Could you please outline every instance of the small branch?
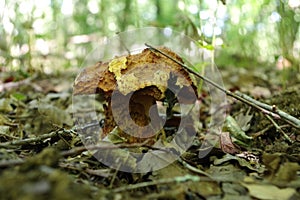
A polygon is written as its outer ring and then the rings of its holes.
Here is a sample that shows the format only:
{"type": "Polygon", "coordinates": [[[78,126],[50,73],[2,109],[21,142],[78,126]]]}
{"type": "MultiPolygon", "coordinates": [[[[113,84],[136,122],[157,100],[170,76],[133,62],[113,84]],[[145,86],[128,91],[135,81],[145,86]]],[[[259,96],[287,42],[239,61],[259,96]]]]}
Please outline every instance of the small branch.
{"type": "MultiPolygon", "coordinates": [[[[85,151],[100,150],[118,149],[121,148],[129,148],[146,147],[153,150],[161,150],[163,151],[165,149],[156,148],[148,145],[146,144],[150,141],[146,140],[145,142],[141,143],[128,144],[124,144],[114,145],[106,142],[99,144],[95,145],[85,146],[75,147],[69,150],[64,151],[60,152],[60,157],[74,156],[78,155],[85,151]]],[[[7,143],[2,143],[0,147],[5,148],[9,148],[13,143],[13,148],[14,146],[15,145],[19,145],[30,144],[34,142],[39,142],[45,139],[53,137],[62,133],[53,132],[52,133],[46,134],[36,138],[15,141],[7,143]]],[[[13,166],[20,165],[26,162],[26,159],[20,160],[21,159],[18,159],[14,160],[10,160],[0,161],[0,168],[3,167],[9,167],[13,166]]]]}
{"type": "Polygon", "coordinates": [[[20,87],[20,86],[25,85],[30,83],[31,79],[32,78],[29,78],[16,82],[0,83],[0,92],[6,91],[9,90],[20,87]]]}
{"type": "Polygon", "coordinates": [[[137,189],[145,187],[160,185],[167,184],[171,184],[187,182],[188,181],[199,182],[202,177],[201,178],[198,176],[186,175],[184,176],[179,176],[171,178],[161,179],[150,182],[145,182],[129,185],[124,186],[122,187],[116,188],[111,191],[116,192],[122,192],[124,191],[137,189]]]}
{"type": "Polygon", "coordinates": [[[184,167],[193,172],[199,174],[204,175],[211,179],[212,180],[214,180],[211,175],[197,168],[196,168],[185,161],[181,158],[178,159],[178,160],[184,167]]]}
{"type": "Polygon", "coordinates": [[[237,93],[242,97],[248,100],[271,112],[275,113],[280,116],[283,120],[296,128],[300,129],[300,120],[277,108],[274,111],[274,106],[271,106],[267,104],[260,102],[252,98],[247,95],[243,94],[239,92],[235,92],[237,93]]]}
{"type": "Polygon", "coordinates": [[[286,136],[286,134],[281,128],[273,119],[272,117],[271,119],[271,117],[267,115],[266,117],[268,118],[275,127],[277,131],[279,131],[290,144],[292,144],[293,143],[289,137],[287,134],[286,136]]]}
{"type": "Polygon", "coordinates": [[[35,76],[32,76],[28,78],[17,82],[13,82],[3,83],[0,82],[0,92],[8,91],[13,89],[16,88],[17,88],[24,85],[28,85],[30,84],[35,90],[39,91],[43,91],[41,87],[34,83],[32,83],[32,79],[33,81],[37,76],[38,75],[33,75],[35,76]]]}
{"type": "Polygon", "coordinates": [[[29,144],[42,142],[43,140],[59,136],[59,135],[64,136],[65,136],[69,135],[72,131],[73,130],[69,130],[63,129],[64,130],[59,129],[59,130],[54,131],[47,134],[44,134],[37,137],[32,138],[28,138],[19,140],[16,140],[8,142],[0,143],[0,148],[13,148],[17,146],[25,145],[29,145],[29,144]]]}
{"type": "Polygon", "coordinates": [[[264,134],[270,129],[274,126],[271,124],[269,125],[262,130],[259,131],[251,135],[252,137],[256,138],[264,134]]]}
{"type": "Polygon", "coordinates": [[[133,148],[142,147],[146,147],[150,149],[159,150],[163,150],[158,148],[156,148],[148,145],[146,144],[150,141],[147,140],[146,141],[142,143],[124,144],[116,144],[116,145],[106,142],[101,142],[100,144],[85,146],[75,147],[69,150],[68,150],[61,152],[61,156],[65,157],[67,156],[71,156],[78,155],[85,151],[100,150],[118,149],[125,148],[133,148]]]}
{"type": "Polygon", "coordinates": [[[268,115],[274,118],[280,119],[282,118],[287,122],[294,127],[298,129],[300,129],[300,120],[299,120],[292,116],[282,111],[278,110],[274,113],[275,112],[271,109],[269,110],[270,107],[269,106],[262,107],[261,104],[257,104],[257,101],[252,101],[255,100],[249,97],[246,99],[245,97],[244,99],[244,94],[238,93],[234,93],[226,89],[209,79],[195,72],[186,65],[178,61],[162,51],[148,44],[144,44],[151,49],[163,55],[176,63],[181,66],[188,71],[188,72],[193,74],[199,78],[215,87],[223,92],[227,95],[232,97],[254,108],[255,108],[263,113],[268,115]]]}
{"type": "Polygon", "coordinates": [[[14,160],[6,160],[0,161],[0,168],[10,167],[20,165],[26,162],[25,161],[25,160],[16,159],[14,160]]]}

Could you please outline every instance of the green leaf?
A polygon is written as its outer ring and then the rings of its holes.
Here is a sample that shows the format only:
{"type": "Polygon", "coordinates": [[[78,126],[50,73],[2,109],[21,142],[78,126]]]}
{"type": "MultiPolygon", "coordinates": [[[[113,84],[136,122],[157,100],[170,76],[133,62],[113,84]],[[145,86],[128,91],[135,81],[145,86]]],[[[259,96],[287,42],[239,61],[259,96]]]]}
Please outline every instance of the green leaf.
{"type": "Polygon", "coordinates": [[[245,167],[253,171],[255,171],[259,173],[261,173],[265,171],[265,168],[259,163],[258,162],[256,163],[249,161],[246,160],[246,159],[238,157],[239,156],[235,156],[228,154],[227,154],[222,157],[222,158],[214,160],[214,165],[220,165],[225,163],[226,162],[230,161],[234,161],[234,160],[238,162],[240,166],[245,167]]]}
{"type": "Polygon", "coordinates": [[[210,44],[207,44],[202,41],[197,41],[197,45],[201,48],[204,48],[208,50],[213,51],[214,50],[214,46],[210,44]]]}
{"type": "Polygon", "coordinates": [[[242,183],[242,185],[248,189],[251,196],[257,198],[257,199],[274,200],[287,200],[292,199],[292,197],[296,194],[296,190],[292,188],[285,188],[281,189],[275,186],[271,185],[253,184],[248,184],[242,183]]]}
{"type": "Polygon", "coordinates": [[[227,116],[225,120],[224,129],[223,131],[228,131],[234,138],[238,140],[237,142],[241,142],[239,143],[245,145],[251,140],[253,138],[247,135],[246,134],[238,124],[234,118],[230,116],[227,116]]]}
{"type": "Polygon", "coordinates": [[[11,97],[17,99],[18,101],[22,101],[26,99],[26,95],[25,95],[21,93],[15,93],[11,94],[11,97]]]}

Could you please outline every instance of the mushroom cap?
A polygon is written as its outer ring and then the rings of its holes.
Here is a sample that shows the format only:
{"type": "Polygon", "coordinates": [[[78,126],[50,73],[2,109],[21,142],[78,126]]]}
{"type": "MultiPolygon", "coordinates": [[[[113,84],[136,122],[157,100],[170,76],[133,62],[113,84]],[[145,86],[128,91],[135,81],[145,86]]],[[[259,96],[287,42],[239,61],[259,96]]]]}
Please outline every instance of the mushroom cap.
{"type": "MultiPolygon", "coordinates": [[[[188,95],[196,93],[195,87],[187,71],[180,65],[161,54],[153,51],[147,48],[140,53],[132,55],[122,56],[116,57],[108,62],[98,62],[93,66],[85,68],[78,76],[75,81],[74,90],[75,95],[95,94],[99,93],[102,94],[107,104],[106,109],[104,109],[106,120],[103,130],[104,136],[108,134],[117,126],[122,129],[120,136],[127,138],[129,143],[144,141],[145,138],[154,137],[153,132],[154,126],[146,126],[151,122],[159,128],[159,124],[160,117],[157,109],[151,109],[156,102],[165,98],[166,92],[171,86],[175,91],[171,91],[181,96],[188,99],[183,101],[189,103],[195,101],[195,95],[188,95]],[[136,133],[136,137],[126,135],[126,133],[136,133]],[[113,95],[117,95],[117,101],[112,101],[113,95]],[[129,107],[125,102],[129,101],[129,107]]],[[[160,50],[182,63],[184,61],[176,54],[165,47],[161,47],[160,50]]]]}
{"type": "MultiPolygon", "coordinates": [[[[113,91],[117,89],[119,91],[124,95],[151,86],[155,86],[159,89],[160,93],[156,92],[151,95],[157,100],[164,98],[164,93],[167,87],[167,82],[171,73],[177,74],[178,77],[176,85],[183,86],[194,86],[194,85],[188,73],[184,68],[173,61],[158,53],[151,51],[148,47],[138,54],[116,57],[109,62],[99,62],[92,66],[84,69],[77,77],[74,84],[74,95],[87,94],[94,94],[103,92],[105,98],[109,98],[113,91]]],[[[175,53],[165,47],[161,47],[160,50],[177,60],[183,63],[182,59],[175,53]]]]}

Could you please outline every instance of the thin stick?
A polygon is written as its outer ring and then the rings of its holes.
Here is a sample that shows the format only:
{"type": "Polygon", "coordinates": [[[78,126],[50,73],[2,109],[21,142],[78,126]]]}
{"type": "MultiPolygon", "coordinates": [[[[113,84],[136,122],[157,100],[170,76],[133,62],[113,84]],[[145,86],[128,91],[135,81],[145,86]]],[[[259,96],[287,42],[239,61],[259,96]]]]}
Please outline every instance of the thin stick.
{"type": "Polygon", "coordinates": [[[185,161],[181,158],[178,158],[178,160],[184,167],[193,172],[199,174],[204,175],[208,177],[212,180],[214,180],[211,175],[191,165],[185,161]]]}
{"type": "Polygon", "coordinates": [[[271,119],[271,117],[267,115],[266,117],[268,118],[275,127],[277,131],[279,131],[289,143],[293,143],[289,137],[281,128],[273,119],[272,117],[271,119]]]}
{"type": "Polygon", "coordinates": [[[8,160],[0,161],[0,168],[9,167],[20,165],[26,162],[24,161],[26,160],[17,159],[13,159],[15,160],[8,160]]]}
{"type": "MultiPolygon", "coordinates": [[[[64,151],[60,152],[60,157],[74,156],[78,155],[85,151],[98,150],[104,150],[124,148],[129,148],[146,147],[153,150],[161,150],[163,151],[165,149],[162,149],[154,147],[147,145],[148,140],[146,140],[146,141],[142,143],[124,144],[115,145],[108,143],[107,142],[95,145],[85,146],[75,147],[69,150],[64,151]]],[[[0,161],[0,168],[3,167],[7,167],[14,166],[22,164],[26,162],[26,159],[17,159],[13,160],[10,160],[0,161]]],[[[36,142],[41,140],[41,137],[37,138],[33,138],[30,140],[23,140],[15,141],[14,144],[20,144],[18,145],[25,144],[29,144],[28,141],[32,142],[36,142]]],[[[48,136],[47,138],[54,135],[54,131],[53,133],[43,135],[42,139],[48,136]]],[[[7,145],[3,145],[4,143],[1,144],[6,148],[11,147],[7,145]]]]}
{"type": "Polygon", "coordinates": [[[300,120],[292,116],[277,108],[274,111],[274,106],[271,106],[267,104],[260,102],[252,98],[245,94],[239,93],[241,92],[235,92],[239,95],[245,99],[249,101],[251,101],[256,104],[265,109],[269,111],[271,111],[277,114],[282,117],[285,121],[291,125],[294,125],[294,124],[298,126],[298,127],[295,128],[299,128],[300,126],[300,120]],[[292,121],[292,124],[291,123],[292,121]]]}
{"type": "Polygon", "coordinates": [[[116,149],[129,148],[146,147],[153,150],[162,150],[164,149],[157,148],[147,145],[148,140],[146,140],[146,141],[142,143],[124,144],[114,144],[116,145],[106,142],[102,142],[95,145],[91,145],[85,146],[75,147],[69,150],[68,150],[61,152],[61,156],[65,157],[67,156],[71,156],[78,155],[85,151],[102,150],[116,149]]]}
{"type": "Polygon", "coordinates": [[[265,128],[264,129],[257,132],[252,135],[253,138],[256,138],[264,134],[270,129],[274,126],[271,124],[269,125],[265,128]]]}
{"type": "MultiPolygon", "coordinates": [[[[116,188],[111,191],[115,192],[120,192],[124,191],[137,189],[145,187],[160,185],[164,184],[181,183],[189,181],[198,182],[202,179],[202,177],[190,175],[186,175],[184,176],[180,176],[171,178],[161,179],[155,181],[149,182],[144,182],[131,185],[127,185],[122,187],[116,188]]],[[[212,181],[210,180],[205,180],[208,181],[212,181]]]]}
{"type": "Polygon", "coordinates": [[[52,138],[60,135],[64,136],[69,135],[72,130],[68,130],[62,129],[64,130],[59,129],[59,130],[54,131],[47,134],[44,134],[37,137],[32,138],[28,138],[19,140],[15,140],[8,142],[0,143],[0,148],[13,148],[17,146],[25,145],[29,145],[29,144],[41,142],[46,139],[52,138]]]}
{"type": "Polygon", "coordinates": [[[275,113],[271,110],[267,110],[267,109],[261,107],[252,101],[249,101],[250,98],[246,99],[239,95],[239,93],[234,93],[226,89],[209,79],[195,72],[186,65],[178,61],[172,57],[160,50],[146,43],[145,46],[149,47],[150,49],[155,51],[158,52],[176,63],[181,66],[189,72],[193,74],[201,79],[206,82],[210,84],[223,92],[227,95],[232,97],[250,106],[255,108],[265,114],[269,115],[274,118],[279,119],[283,118],[283,120],[287,121],[289,124],[298,129],[300,129],[300,120],[299,120],[288,114],[284,112],[279,110],[275,113]]]}
{"type": "Polygon", "coordinates": [[[32,79],[33,81],[37,76],[38,75],[33,75],[35,76],[32,76],[26,79],[16,82],[0,83],[0,92],[12,90],[12,89],[17,88],[24,85],[29,85],[29,84],[37,91],[43,91],[41,87],[34,83],[32,83],[32,79]]]}

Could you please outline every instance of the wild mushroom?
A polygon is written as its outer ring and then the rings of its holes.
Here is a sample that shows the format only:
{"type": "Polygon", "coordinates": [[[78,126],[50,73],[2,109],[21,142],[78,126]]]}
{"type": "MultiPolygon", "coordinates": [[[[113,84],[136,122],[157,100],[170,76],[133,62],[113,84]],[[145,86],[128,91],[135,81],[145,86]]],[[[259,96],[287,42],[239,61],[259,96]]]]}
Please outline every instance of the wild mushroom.
{"type": "MultiPolygon", "coordinates": [[[[156,102],[164,100],[168,92],[179,94],[180,92],[182,98],[187,97],[184,101],[188,100],[192,102],[196,100],[193,95],[191,99],[188,98],[190,94],[195,94],[195,87],[187,71],[173,61],[158,53],[154,52],[147,48],[138,54],[117,57],[108,62],[104,63],[100,62],[93,66],[84,69],[78,76],[75,81],[74,88],[74,94],[79,95],[101,93],[106,103],[105,112],[105,123],[103,129],[104,135],[108,134],[117,126],[120,128],[122,137],[126,138],[129,143],[140,142],[147,138],[155,136],[156,130],[160,129],[163,125],[156,106],[156,102]]],[[[158,48],[178,61],[183,62],[179,56],[165,47],[158,48]]]]}

